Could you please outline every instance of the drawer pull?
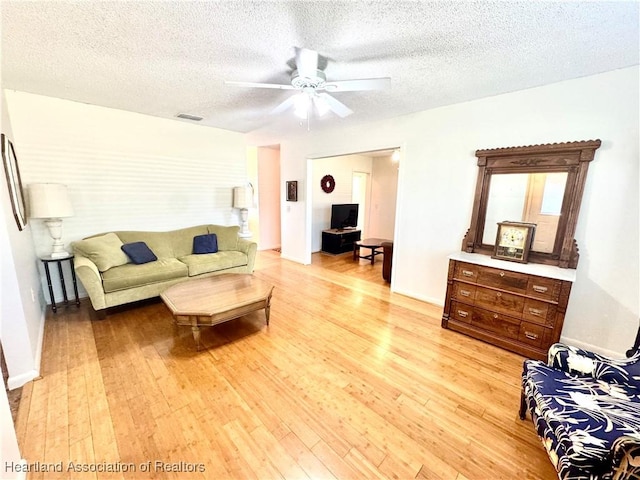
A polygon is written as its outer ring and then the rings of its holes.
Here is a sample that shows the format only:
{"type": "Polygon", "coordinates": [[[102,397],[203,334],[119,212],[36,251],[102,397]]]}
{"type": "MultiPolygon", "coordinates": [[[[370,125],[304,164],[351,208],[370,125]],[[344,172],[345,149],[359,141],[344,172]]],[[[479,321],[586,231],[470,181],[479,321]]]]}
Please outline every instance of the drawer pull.
{"type": "Polygon", "coordinates": [[[500,272],[499,276],[502,277],[504,277],[505,273],[504,272],[500,272]]]}
{"type": "Polygon", "coordinates": [[[540,293],[544,293],[548,291],[548,288],[543,286],[536,285],[532,285],[534,286],[532,287],[534,291],[540,293]]]}
{"type": "Polygon", "coordinates": [[[499,292],[495,294],[497,295],[496,296],[499,298],[503,295],[499,292]]]}
{"type": "Polygon", "coordinates": [[[466,270],[462,270],[462,274],[465,276],[469,277],[473,277],[473,271],[466,270]]]}
{"type": "Polygon", "coordinates": [[[543,311],[538,309],[533,308],[529,308],[529,313],[535,316],[542,316],[543,311]]]}
{"type": "Polygon", "coordinates": [[[463,318],[466,318],[468,316],[468,312],[466,311],[458,310],[458,315],[463,318]]]}
{"type": "Polygon", "coordinates": [[[536,340],[538,339],[538,335],[537,334],[525,331],[525,337],[532,340],[536,340]]]}
{"type": "Polygon", "coordinates": [[[471,292],[466,290],[460,290],[460,295],[465,297],[469,297],[471,292]]]}
{"type": "Polygon", "coordinates": [[[498,314],[494,314],[493,317],[494,319],[498,319],[499,318],[498,314]]]}

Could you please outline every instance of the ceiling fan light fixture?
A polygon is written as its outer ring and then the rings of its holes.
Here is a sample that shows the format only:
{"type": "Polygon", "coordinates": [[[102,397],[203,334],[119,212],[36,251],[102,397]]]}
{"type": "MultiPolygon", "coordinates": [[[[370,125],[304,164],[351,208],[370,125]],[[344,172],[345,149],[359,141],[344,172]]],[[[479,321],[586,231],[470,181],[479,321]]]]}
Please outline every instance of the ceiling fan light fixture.
{"type": "Polygon", "coordinates": [[[296,69],[291,73],[291,84],[281,84],[229,81],[225,81],[225,84],[243,87],[291,90],[296,90],[301,93],[287,98],[270,111],[274,114],[281,113],[293,107],[295,116],[308,121],[315,111],[320,117],[331,111],[342,119],[354,113],[349,107],[327,92],[340,92],[380,90],[388,87],[391,79],[387,77],[363,79],[352,79],[327,82],[325,71],[319,69],[319,55],[317,51],[296,47],[295,65],[296,69]]]}
{"type": "Polygon", "coordinates": [[[304,92],[295,96],[294,103],[294,115],[301,119],[306,119],[308,115],[309,106],[310,102],[310,97],[304,92]]]}
{"type": "Polygon", "coordinates": [[[319,116],[323,116],[327,113],[328,113],[330,109],[329,105],[325,99],[316,95],[316,96],[313,97],[313,102],[317,111],[319,116]]]}

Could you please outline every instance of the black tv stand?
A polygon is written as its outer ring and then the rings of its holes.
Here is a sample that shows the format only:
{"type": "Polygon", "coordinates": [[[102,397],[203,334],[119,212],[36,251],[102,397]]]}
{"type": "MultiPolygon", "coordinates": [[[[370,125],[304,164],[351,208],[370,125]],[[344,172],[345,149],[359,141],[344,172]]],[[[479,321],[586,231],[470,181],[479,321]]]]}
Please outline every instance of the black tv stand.
{"type": "Polygon", "coordinates": [[[329,229],[322,232],[322,244],[321,248],[323,252],[333,254],[335,255],[353,251],[354,242],[361,240],[361,231],[356,229],[329,229]]]}

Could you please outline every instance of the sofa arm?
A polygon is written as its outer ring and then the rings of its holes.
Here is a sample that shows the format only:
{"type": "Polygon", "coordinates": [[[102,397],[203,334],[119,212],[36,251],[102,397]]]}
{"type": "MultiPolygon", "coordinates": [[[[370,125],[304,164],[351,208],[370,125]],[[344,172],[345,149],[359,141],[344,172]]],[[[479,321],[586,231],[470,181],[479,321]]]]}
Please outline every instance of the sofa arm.
{"type": "Polygon", "coordinates": [[[557,343],[550,347],[548,355],[548,365],[573,375],[582,376],[587,376],[610,383],[640,385],[640,353],[628,359],[614,359],[592,352],[575,347],[557,343]]]}
{"type": "Polygon", "coordinates": [[[252,273],[254,269],[255,262],[255,258],[257,253],[257,243],[239,237],[238,242],[238,250],[244,253],[248,256],[247,272],[252,273]]]}
{"type": "Polygon", "coordinates": [[[94,310],[101,310],[106,308],[106,301],[100,273],[97,267],[92,261],[85,257],[76,255],[74,262],[74,269],[78,278],[87,292],[91,301],[94,310]]]}
{"type": "Polygon", "coordinates": [[[615,440],[612,446],[612,452],[613,478],[618,479],[623,479],[640,478],[640,436],[625,435],[620,437],[615,440]]]}

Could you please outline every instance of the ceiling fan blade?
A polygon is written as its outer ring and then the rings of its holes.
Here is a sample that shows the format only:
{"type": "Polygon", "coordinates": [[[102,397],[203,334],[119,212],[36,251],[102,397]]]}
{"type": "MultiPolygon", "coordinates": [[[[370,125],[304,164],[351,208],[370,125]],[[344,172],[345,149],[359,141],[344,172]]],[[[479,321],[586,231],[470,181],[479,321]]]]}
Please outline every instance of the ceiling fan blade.
{"type": "Polygon", "coordinates": [[[327,82],[324,87],[326,91],[333,92],[355,91],[374,90],[378,90],[386,88],[390,85],[391,79],[392,78],[387,77],[383,78],[363,79],[348,80],[331,82],[327,82]]]}
{"type": "Polygon", "coordinates": [[[261,83],[247,82],[229,81],[224,81],[225,85],[230,85],[235,86],[257,88],[284,89],[295,89],[292,85],[261,83]]]}
{"type": "Polygon", "coordinates": [[[292,95],[270,111],[271,114],[278,114],[283,112],[294,106],[298,95],[292,95]]]}
{"type": "Polygon", "coordinates": [[[318,65],[318,52],[316,51],[303,48],[296,48],[296,63],[298,74],[299,76],[304,77],[310,78],[315,77],[318,65]]]}
{"type": "Polygon", "coordinates": [[[330,95],[326,93],[319,93],[317,96],[325,100],[330,109],[336,114],[342,118],[346,117],[352,114],[354,112],[341,102],[336,99],[330,95]]]}

